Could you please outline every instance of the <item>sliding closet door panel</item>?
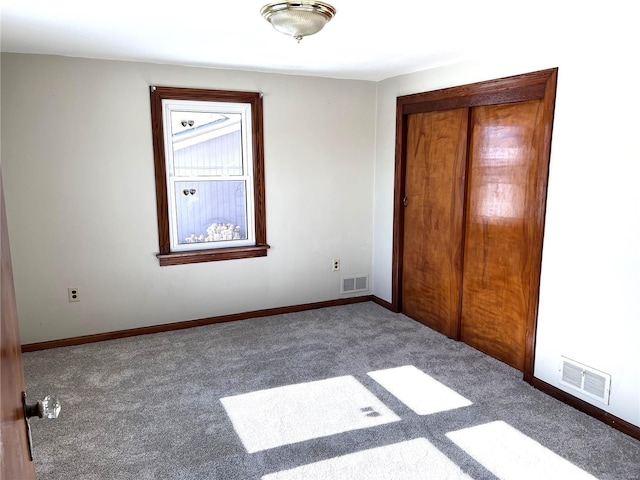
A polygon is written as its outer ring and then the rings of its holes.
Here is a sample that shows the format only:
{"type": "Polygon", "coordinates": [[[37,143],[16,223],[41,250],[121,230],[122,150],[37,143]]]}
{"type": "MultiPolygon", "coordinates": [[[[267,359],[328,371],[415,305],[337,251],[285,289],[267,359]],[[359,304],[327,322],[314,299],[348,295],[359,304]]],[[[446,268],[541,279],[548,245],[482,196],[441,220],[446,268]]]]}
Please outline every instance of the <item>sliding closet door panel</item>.
{"type": "Polygon", "coordinates": [[[459,309],[461,282],[461,263],[463,239],[464,178],[468,123],[468,109],[460,109],[414,114],[409,116],[407,133],[404,228],[402,288],[402,310],[405,314],[450,337],[457,338],[459,334],[459,309]]]}
{"type": "Polygon", "coordinates": [[[461,323],[461,340],[520,370],[524,369],[526,325],[529,303],[538,299],[530,298],[530,283],[535,280],[535,250],[541,248],[537,222],[537,212],[538,170],[542,133],[539,118],[542,114],[542,101],[536,101],[472,108],[469,176],[466,221],[466,232],[461,323]]]}

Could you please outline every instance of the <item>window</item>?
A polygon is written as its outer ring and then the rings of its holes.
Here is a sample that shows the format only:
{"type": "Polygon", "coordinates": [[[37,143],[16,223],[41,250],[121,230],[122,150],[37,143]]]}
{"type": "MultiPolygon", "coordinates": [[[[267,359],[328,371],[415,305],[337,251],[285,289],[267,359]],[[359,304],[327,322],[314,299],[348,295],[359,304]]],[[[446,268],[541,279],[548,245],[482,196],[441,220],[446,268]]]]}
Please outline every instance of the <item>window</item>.
{"type": "Polygon", "coordinates": [[[151,87],[151,105],[159,242],[160,266],[265,256],[269,247],[266,242],[265,199],[262,120],[262,99],[259,93],[164,87],[151,87]]]}

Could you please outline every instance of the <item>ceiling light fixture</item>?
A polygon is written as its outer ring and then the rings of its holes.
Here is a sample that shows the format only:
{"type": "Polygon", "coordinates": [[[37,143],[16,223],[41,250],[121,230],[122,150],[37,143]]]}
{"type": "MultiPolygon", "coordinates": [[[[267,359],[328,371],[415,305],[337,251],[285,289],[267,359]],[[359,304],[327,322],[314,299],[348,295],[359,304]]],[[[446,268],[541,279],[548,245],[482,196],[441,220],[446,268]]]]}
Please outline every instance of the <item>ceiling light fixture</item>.
{"type": "Polygon", "coordinates": [[[320,31],[336,14],[336,9],[332,6],[326,3],[313,1],[307,2],[302,1],[300,2],[280,2],[268,4],[261,8],[261,13],[264,18],[271,23],[276,30],[284,34],[293,36],[299,42],[306,36],[312,35],[320,31]]]}

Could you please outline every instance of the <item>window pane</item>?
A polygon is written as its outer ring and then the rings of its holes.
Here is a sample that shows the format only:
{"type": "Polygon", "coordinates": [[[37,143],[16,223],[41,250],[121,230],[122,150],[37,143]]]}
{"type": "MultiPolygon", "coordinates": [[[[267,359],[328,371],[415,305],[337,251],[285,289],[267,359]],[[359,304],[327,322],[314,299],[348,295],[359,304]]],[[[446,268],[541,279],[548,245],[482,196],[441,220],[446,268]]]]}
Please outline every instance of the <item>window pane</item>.
{"type": "Polygon", "coordinates": [[[247,240],[247,223],[246,185],[244,180],[212,180],[210,181],[181,181],[175,182],[176,215],[177,240],[180,245],[186,244],[238,240],[247,240]]]}
{"type": "Polygon", "coordinates": [[[204,112],[171,111],[173,155],[173,168],[175,176],[234,176],[243,175],[241,123],[242,115],[230,113],[223,114],[204,112]]]}

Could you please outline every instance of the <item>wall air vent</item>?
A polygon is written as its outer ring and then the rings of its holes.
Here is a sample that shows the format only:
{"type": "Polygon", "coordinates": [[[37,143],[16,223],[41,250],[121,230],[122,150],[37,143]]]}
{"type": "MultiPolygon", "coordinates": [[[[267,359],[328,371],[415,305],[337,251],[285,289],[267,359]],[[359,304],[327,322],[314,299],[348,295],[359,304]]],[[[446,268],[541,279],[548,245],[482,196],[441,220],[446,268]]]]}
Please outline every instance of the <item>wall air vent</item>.
{"type": "Polygon", "coordinates": [[[346,277],[342,277],[341,282],[341,293],[350,293],[355,292],[366,291],[369,289],[368,280],[368,275],[364,274],[362,275],[358,275],[346,277]]]}
{"type": "Polygon", "coordinates": [[[593,368],[567,358],[561,356],[560,379],[560,383],[579,391],[585,395],[598,400],[608,405],[610,393],[611,375],[604,373],[593,368]]]}

